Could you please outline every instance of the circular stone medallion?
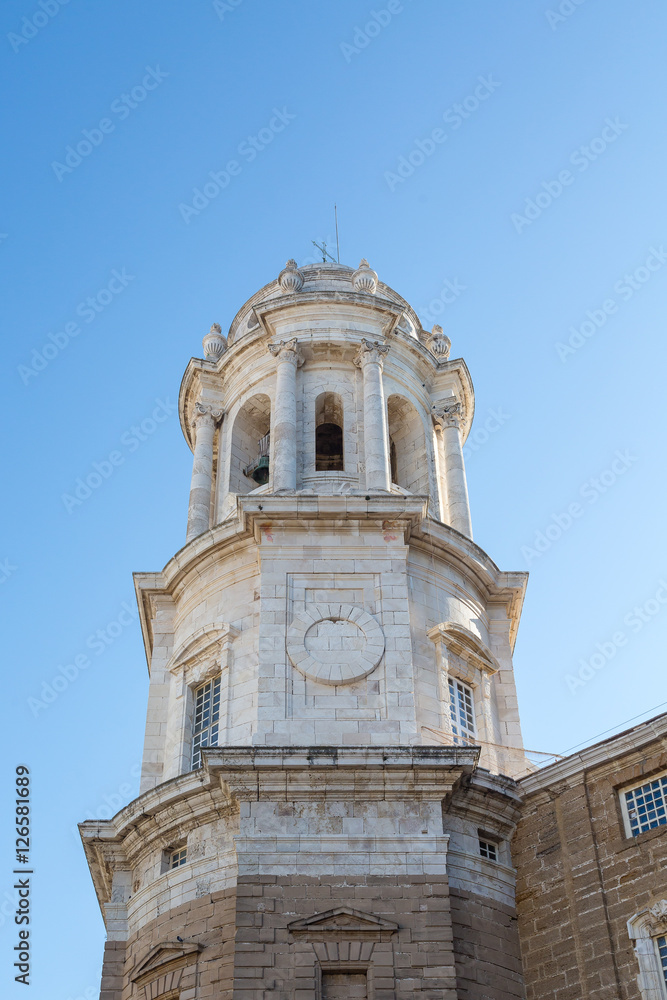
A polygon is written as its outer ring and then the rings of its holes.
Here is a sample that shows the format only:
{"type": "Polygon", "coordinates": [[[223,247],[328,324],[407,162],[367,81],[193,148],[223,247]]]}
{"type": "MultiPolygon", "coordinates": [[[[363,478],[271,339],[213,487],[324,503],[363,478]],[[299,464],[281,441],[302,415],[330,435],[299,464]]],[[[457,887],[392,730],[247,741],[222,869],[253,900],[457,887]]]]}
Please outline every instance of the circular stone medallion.
{"type": "Polygon", "coordinates": [[[330,686],[352,683],[365,677],[377,666],[384,652],[384,634],[379,624],[361,608],[343,604],[312,604],[295,617],[287,633],[287,651],[293,666],[308,678],[330,686]]]}

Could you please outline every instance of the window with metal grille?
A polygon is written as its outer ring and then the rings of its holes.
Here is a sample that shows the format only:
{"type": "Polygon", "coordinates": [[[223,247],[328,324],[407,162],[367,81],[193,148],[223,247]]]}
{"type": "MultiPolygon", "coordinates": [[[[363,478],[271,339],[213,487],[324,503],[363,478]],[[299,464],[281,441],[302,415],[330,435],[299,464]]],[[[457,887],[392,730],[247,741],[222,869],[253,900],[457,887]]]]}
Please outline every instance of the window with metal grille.
{"type": "Polygon", "coordinates": [[[492,861],[497,861],[497,845],[491,842],[480,839],[479,840],[479,852],[482,857],[492,861]]]}
{"type": "Polygon", "coordinates": [[[667,824],[667,773],[622,793],[622,800],[626,821],[627,831],[632,837],[651,829],[667,824]]]}
{"type": "Polygon", "coordinates": [[[198,687],[194,693],[194,720],[192,750],[192,770],[201,767],[201,747],[216,746],[218,742],[221,678],[219,676],[198,687]]]}
{"type": "Polygon", "coordinates": [[[187,863],[187,848],[181,848],[171,853],[169,860],[169,869],[173,870],[187,863]]]}
{"type": "Polygon", "coordinates": [[[453,737],[456,744],[470,744],[475,742],[475,726],[473,692],[469,686],[458,680],[449,677],[450,711],[453,737]]]}
{"type": "Polygon", "coordinates": [[[666,988],[667,986],[667,937],[664,936],[657,938],[656,942],[661,970],[665,983],[666,988]]]}

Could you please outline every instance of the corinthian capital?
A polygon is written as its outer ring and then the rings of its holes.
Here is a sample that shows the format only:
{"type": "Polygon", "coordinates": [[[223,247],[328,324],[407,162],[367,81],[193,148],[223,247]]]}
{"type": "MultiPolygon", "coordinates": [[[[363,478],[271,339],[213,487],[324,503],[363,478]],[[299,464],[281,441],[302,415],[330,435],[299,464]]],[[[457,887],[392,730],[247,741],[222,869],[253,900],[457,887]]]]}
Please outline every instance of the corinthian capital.
{"type": "Polygon", "coordinates": [[[196,428],[203,424],[209,424],[215,427],[223,415],[223,410],[210,405],[196,402],[192,418],[192,425],[196,428]]]}
{"type": "Polygon", "coordinates": [[[268,344],[268,351],[275,357],[279,363],[287,361],[299,367],[303,364],[305,360],[298,347],[297,338],[293,338],[286,341],[281,341],[277,344],[268,344]]]}
{"type": "Polygon", "coordinates": [[[460,402],[456,402],[434,405],[432,413],[434,422],[437,428],[453,427],[460,428],[461,423],[463,416],[460,402]]]}
{"type": "Polygon", "coordinates": [[[358,367],[363,367],[369,363],[377,363],[382,369],[384,362],[384,357],[389,353],[389,347],[376,341],[370,341],[364,338],[354,359],[354,364],[358,367]]]}

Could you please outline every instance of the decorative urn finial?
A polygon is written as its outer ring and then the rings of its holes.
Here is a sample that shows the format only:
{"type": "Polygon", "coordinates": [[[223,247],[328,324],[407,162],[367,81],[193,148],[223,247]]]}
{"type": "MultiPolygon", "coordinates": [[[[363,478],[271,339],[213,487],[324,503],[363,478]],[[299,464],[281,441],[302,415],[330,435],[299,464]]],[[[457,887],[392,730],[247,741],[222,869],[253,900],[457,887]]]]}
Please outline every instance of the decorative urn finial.
{"type": "Polygon", "coordinates": [[[375,294],[377,288],[378,276],[376,272],[370,268],[368,261],[363,257],[358,268],[352,275],[352,282],[355,291],[370,294],[375,294]]]}
{"type": "Polygon", "coordinates": [[[284,269],[279,273],[278,280],[282,290],[288,293],[295,293],[300,291],[304,282],[303,276],[298,267],[295,259],[289,259],[286,264],[284,269]]]}
{"type": "Polygon", "coordinates": [[[203,339],[203,347],[206,360],[218,362],[227,349],[227,343],[226,339],[221,332],[221,326],[217,323],[213,323],[208,334],[203,339]]]}
{"type": "Polygon", "coordinates": [[[428,347],[432,354],[440,361],[444,361],[448,359],[451,347],[451,341],[449,337],[443,333],[441,325],[435,324],[432,328],[431,332],[427,339],[428,343],[428,347]]]}

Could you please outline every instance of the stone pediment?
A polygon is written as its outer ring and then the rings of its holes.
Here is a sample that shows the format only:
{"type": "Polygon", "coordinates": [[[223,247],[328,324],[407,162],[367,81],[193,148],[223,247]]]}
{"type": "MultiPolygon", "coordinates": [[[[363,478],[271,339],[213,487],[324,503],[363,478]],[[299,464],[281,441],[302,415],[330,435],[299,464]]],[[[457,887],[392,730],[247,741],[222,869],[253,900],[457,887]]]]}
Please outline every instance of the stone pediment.
{"type": "Polygon", "coordinates": [[[143,986],[160,976],[173,971],[181,970],[185,967],[194,963],[198,954],[202,949],[202,945],[191,942],[162,942],[154,947],[138,965],[131,976],[131,981],[138,986],[143,986]]]}
{"type": "Polygon", "coordinates": [[[383,932],[393,932],[398,930],[398,923],[361,911],[346,906],[342,906],[290,923],[287,929],[292,933],[302,933],[343,934],[356,936],[361,935],[379,935],[383,932]]]}
{"type": "Polygon", "coordinates": [[[443,642],[450,651],[480,669],[489,673],[496,673],[500,668],[500,664],[489,648],[473,633],[468,629],[460,625],[450,622],[443,622],[428,631],[429,638],[434,642],[443,642]]]}
{"type": "Polygon", "coordinates": [[[239,635],[239,630],[228,623],[221,623],[200,628],[182,645],[176,650],[169,664],[169,669],[173,674],[184,670],[187,683],[192,684],[202,683],[211,674],[217,672],[226,664],[224,651],[229,648],[229,644],[239,635]]]}

